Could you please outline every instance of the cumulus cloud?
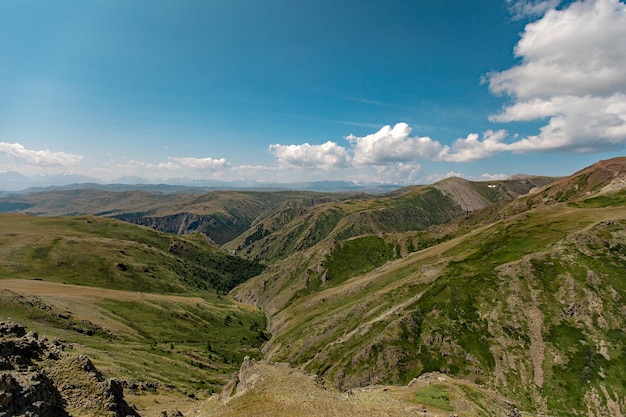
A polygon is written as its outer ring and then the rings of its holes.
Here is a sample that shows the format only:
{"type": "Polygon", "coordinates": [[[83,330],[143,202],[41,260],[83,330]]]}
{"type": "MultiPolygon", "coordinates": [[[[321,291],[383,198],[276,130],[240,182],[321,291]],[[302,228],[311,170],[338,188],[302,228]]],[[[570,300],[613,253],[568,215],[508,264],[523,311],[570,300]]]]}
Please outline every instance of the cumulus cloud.
{"type": "Polygon", "coordinates": [[[527,121],[548,118],[547,124],[540,129],[540,133],[510,144],[505,150],[524,152],[542,150],[596,151],[626,145],[626,47],[626,5],[618,0],[585,0],[572,4],[561,10],[549,10],[541,19],[527,25],[515,49],[515,55],[521,59],[520,64],[504,71],[488,74],[489,89],[496,94],[509,96],[514,100],[498,114],[491,116],[490,120],[497,122],[527,121]]]}
{"type": "Polygon", "coordinates": [[[305,143],[301,145],[284,145],[276,144],[270,145],[269,150],[278,158],[278,162],[281,167],[285,167],[301,169],[318,169],[324,171],[330,171],[348,167],[350,163],[350,158],[346,149],[333,142],[329,141],[320,145],[312,145],[305,143]]]}
{"type": "Polygon", "coordinates": [[[437,157],[437,160],[449,162],[469,162],[487,158],[492,156],[496,153],[501,152],[507,149],[509,145],[503,143],[503,139],[507,136],[507,132],[504,130],[493,131],[488,129],[483,135],[483,140],[479,140],[479,135],[474,133],[470,134],[465,138],[460,138],[453,142],[452,146],[444,146],[437,157]]]}
{"type": "Polygon", "coordinates": [[[481,141],[479,134],[473,133],[464,138],[457,139],[451,146],[443,145],[439,142],[428,137],[410,136],[411,128],[405,123],[398,123],[392,129],[389,125],[382,128],[377,132],[363,137],[351,135],[345,138],[353,144],[354,152],[353,162],[357,166],[369,165],[378,166],[389,166],[399,163],[407,164],[419,160],[424,160],[450,162],[468,162],[488,158],[499,152],[507,150],[508,145],[502,141],[508,135],[505,130],[494,131],[490,130],[483,133],[481,141]]]}
{"type": "Polygon", "coordinates": [[[428,137],[410,136],[412,129],[404,122],[396,124],[393,128],[389,125],[385,126],[375,133],[363,137],[359,137],[352,135],[345,137],[354,147],[354,156],[353,161],[355,165],[386,165],[399,162],[408,162],[420,159],[431,159],[436,158],[442,148],[441,144],[428,137]]]}
{"type": "Polygon", "coordinates": [[[514,20],[520,20],[526,18],[533,18],[541,16],[549,10],[553,9],[560,4],[561,0],[507,0],[507,6],[514,20]]]}
{"type": "MultiPolygon", "coordinates": [[[[445,144],[426,136],[413,135],[408,123],[385,126],[373,133],[365,136],[350,135],[345,138],[351,146],[344,147],[330,141],[322,145],[271,145],[270,150],[277,156],[280,166],[327,170],[342,168],[369,169],[382,177],[395,178],[404,176],[416,177],[420,170],[418,161],[467,162],[482,160],[503,152],[521,153],[555,151],[594,152],[620,148],[626,144],[626,33],[626,4],[619,0],[582,0],[557,9],[561,1],[507,0],[513,14],[521,18],[543,16],[526,26],[514,51],[520,63],[504,71],[490,73],[485,78],[491,92],[510,99],[500,112],[489,117],[490,121],[497,123],[538,121],[544,123],[535,135],[523,137],[516,134],[509,136],[506,130],[488,130],[482,134],[472,133],[449,144],[445,144]]],[[[484,178],[501,179],[503,174],[488,175],[484,178]]]]}
{"type": "Polygon", "coordinates": [[[27,149],[22,145],[18,143],[14,143],[0,142],[0,153],[7,155],[16,159],[23,163],[30,165],[42,167],[59,166],[72,166],[79,165],[83,158],[81,155],[65,153],[63,152],[55,152],[48,150],[31,150],[27,149]]]}
{"type": "Polygon", "coordinates": [[[401,122],[392,127],[388,125],[371,134],[361,137],[350,135],[344,138],[352,145],[349,150],[331,141],[321,145],[271,145],[269,150],[277,156],[280,168],[316,169],[322,171],[350,168],[360,169],[371,168],[377,177],[392,180],[403,180],[417,178],[422,169],[418,161],[465,162],[474,161],[490,157],[497,153],[508,149],[503,140],[507,135],[506,130],[490,131],[484,132],[481,139],[480,135],[473,133],[464,138],[457,139],[450,147],[428,137],[411,136],[412,129],[406,123],[401,122]]]}
{"type": "Polygon", "coordinates": [[[521,100],[559,95],[607,95],[618,91],[626,92],[626,73],[623,69],[626,59],[626,5],[618,0],[586,0],[572,4],[564,10],[550,10],[543,18],[526,26],[522,37],[515,48],[515,55],[523,59],[521,64],[503,72],[492,74],[489,79],[490,90],[497,94],[504,93],[521,100]]]}
{"type": "Polygon", "coordinates": [[[170,159],[185,167],[186,167],[201,171],[214,171],[219,170],[224,168],[228,165],[226,160],[223,158],[218,159],[214,159],[209,157],[205,158],[181,157],[171,157],[170,159]]]}

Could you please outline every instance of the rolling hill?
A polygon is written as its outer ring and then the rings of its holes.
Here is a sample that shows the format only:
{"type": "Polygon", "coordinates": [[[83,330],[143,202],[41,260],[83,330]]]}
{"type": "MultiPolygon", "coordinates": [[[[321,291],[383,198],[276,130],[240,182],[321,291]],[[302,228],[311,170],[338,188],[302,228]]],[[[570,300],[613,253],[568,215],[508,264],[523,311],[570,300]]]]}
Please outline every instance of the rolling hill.
{"type": "Polygon", "coordinates": [[[336,199],[288,201],[263,216],[257,218],[248,231],[224,245],[236,254],[268,263],[283,259],[293,253],[305,250],[325,240],[344,240],[357,236],[379,233],[416,231],[423,230],[433,225],[444,223],[471,211],[499,202],[509,201],[537,187],[551,182],[552,178],[538,177],[487,183],[473,182],[457,178],[451,178],[430,186],[419,186],[409,187],[379,196],[356,196],[340,201],[336,199]]]}
{"type": "Polygon", "coordinates": [[[422,232],[382,233],[352,237],[344,241],[326,240],[273,264],[266,271],[236,288],[233,293],[239,300],[258,304],[270,313],[273,337],[265,348],[269,360],[288,362],[343,389],[380,384],[405,384],[424,373],[435,371],[490,387],[511,399],[521,410],[552,415],[622,415],[626,407],[626,385],[622,370],[626,369],[623,297],[626,293],[623,271],[626,259],[626,196],[623,185],[626,174],[625,158],[602,162],[506,204],[485,207],[451,223],[422,232]]]}
{"type": "Polygon", "coordinates": [[[65,341],[69,352],[85,355],[109,378],[114,378],[131,387],[138,387],[132,402],[139,406],[141,415],[157,415],[167,402],[177,402],[190,396],[201,398],[220,390],[245,357],[262,358],[260,348],[267,339],[265,316],[257,307],[237,302],[225,295],[235,285],[263,270],[261,265],[229,254],[214,245],[203,234],[170,235],[111,219],[92,216],[76,217],[38,217],[22,214],[2,214],[0,218],[0,319],[20,322],[32,331],[65,341]]]}
{"type": "Polygon", "coordinates": [[[88,355],[103,372],[117,378],[158,384],[156,392],[142,390],[128,400],[139,405],[141,415],[155,415],[173,405],[189,416],[272,415],[397,415],[522,416],[623,416],[626,412],[626,331],[624,266],[626,262],[626,157],[597,163],[565,178],[518,176],[505,181],[473,182],[453,177],[430,186],[409,187],[384,194],[289,192],[216,192],[200,195],[176,194],[159,195],[136,191],[113,193],[90,190],[44,193],[1,199],[7,209],[66,216],[50,218],[13,214],[1,215],[0,237],[0,316],[16,318],[39,331],[49,328],[55,336],[72,341],[72,350],[88,355]],[[67,216],[78,213],[99,214],[95,216],[67,216]]]}
{"type": "Polygon", "coordinates": [[[335,233],[350,236],[394,228],[398,231],[412,230],[447,221],[466,211],[498,201],[507,201],[538,186],[544,185],[554,179],[543,177],[526,178],[490,183],[477,183],[459,179],[449,179],[432,187],[415,186],[380,195],[358,193],[324,193],[309,191],[217,191],[201,194],[186,192],[159,193],[147,191],[140,186],[135,190],[123,189],[119,191],[97,188],[82,188],[54,190],[0,198],[0,212],[22,212],[42,216],[95,215],[114,218],[149,227],[168,233],[179,234],[202,232],[217,243],[248,257],[255,257],[270,263],[294,251],[309,247],[335,228],[335,222],[343,221],[335,233]],[[268,237],[264,240],[275,240],[275,248],[269,249],[263,244],[264,254],[259,253],[257,240],[268,237]]]}
{"type": "Polygon", "coordinates": [[[288,191],[265,192],[249,191],[216,191],[199,195],[191,193],[158,193],[140,190],[111,191],[93,188],[50,191],[0,198],[0,212],[20,212],[43,216],[61,216],[94,215],[119,219],[132,223],[151,227],[167,233],[182,234],[198,232],[203,233],[219,244],[226,243],[247,230],[255,219],[269,210],[286,201],[347,198],[348,194],[324,194],[312,192],[288,191]]]}

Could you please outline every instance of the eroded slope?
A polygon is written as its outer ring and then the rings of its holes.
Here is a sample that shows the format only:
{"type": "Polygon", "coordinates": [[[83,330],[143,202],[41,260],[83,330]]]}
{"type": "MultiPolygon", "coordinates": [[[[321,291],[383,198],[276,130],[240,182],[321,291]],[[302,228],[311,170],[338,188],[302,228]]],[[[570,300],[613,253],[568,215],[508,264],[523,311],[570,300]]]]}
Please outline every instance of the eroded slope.
{"type": "Polygon", "coordinates": [[[352,238],[354,248],[343,255],[348,265],[355,265],[337,279],[330,273],[334,250],[347,243],[325,242],[273,265],[262,274],[233,291],[239,299],[265,306],[271,314],[273,337],[266,349],[270,360],[287,361],[344,389],[380,383],[404,384],[425,372],[438,371],[491,387],[514,400],[521,409],[556,415],[622,415],[626,408],[626,384],[621,375],[626,366],[624,351],[626,346],[623,267],[626,261],[626,199],[619,189],[606,189],[624,176],[624,165],[604,163],[575,175],[568,182],[582,184],[581,175],[611,167],[601,181],[588,181],[590,189],[575,193],[566,201],[535,201],[542,192],[552,193],[553,187],[495,210],[488,208],[451,225],[419,233],[352,238]],[[384,253],[389,253],[356,275],[349,272],[384,253]],[[430,247],[413,252],[421,242],[430,247]],[[379,243],[368,246],[373,239],[379,243]]]}

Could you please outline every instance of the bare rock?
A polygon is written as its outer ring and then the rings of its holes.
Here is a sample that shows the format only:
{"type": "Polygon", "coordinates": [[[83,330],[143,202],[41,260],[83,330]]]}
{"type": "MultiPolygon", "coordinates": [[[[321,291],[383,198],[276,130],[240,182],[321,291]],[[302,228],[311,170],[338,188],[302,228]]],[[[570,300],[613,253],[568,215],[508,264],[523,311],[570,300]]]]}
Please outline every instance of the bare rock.
{"type": "Polygon", "coordinates": [[[71,415],[96,415],[105,417],[139,417],[138,413],[124,401],[122,384],[115,380],[106,380],[86,355],[74,356],[63,354],[63,345],[58,341],[51,341],[33,332],[26,332],[25,328],[13,322],[4,323],[0,324],[0,417],[34,417],[67,417],[71,415]]]}

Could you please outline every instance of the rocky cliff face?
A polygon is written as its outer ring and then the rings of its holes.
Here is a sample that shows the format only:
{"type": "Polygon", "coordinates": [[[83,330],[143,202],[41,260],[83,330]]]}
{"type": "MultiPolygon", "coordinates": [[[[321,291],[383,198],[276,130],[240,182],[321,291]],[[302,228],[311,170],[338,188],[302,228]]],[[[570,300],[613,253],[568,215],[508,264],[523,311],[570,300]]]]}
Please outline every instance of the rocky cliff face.
{"type": "Polygon", "coordinates": [[[19,416],[62,417],[73,415],[92,415],[116,417],[134,416],[139,417],[138,413],[124,401],[121,384],[114,380],[105,380],[86,356],[73,356],[63,352],[64,346],[58,341],[52,341],[33,332],[27,332],[25,328],[13,322],[0,322],[0,417],[19,416]]]}
{"type": "Polygon", "coordinates": [[[187,212],[182,212],[169,215],[161,216],[147,215],[143,213],[132,213],[113,216],[115,219],[126,221],[130,223],[151,227],[162,232],[176,234],[185,234],[197,232],[203,233],[214,241],[219,244],[223,244],[231,240],[242,233],[250,227],[249,221],[240,220],[232,216],[207,215],[203,215],[187,212]]]}

